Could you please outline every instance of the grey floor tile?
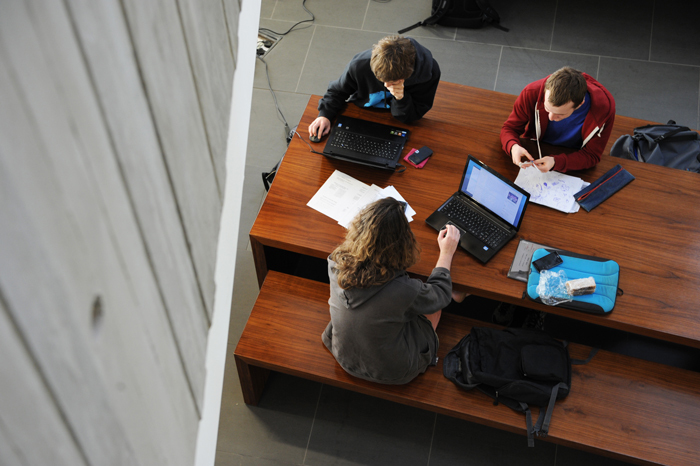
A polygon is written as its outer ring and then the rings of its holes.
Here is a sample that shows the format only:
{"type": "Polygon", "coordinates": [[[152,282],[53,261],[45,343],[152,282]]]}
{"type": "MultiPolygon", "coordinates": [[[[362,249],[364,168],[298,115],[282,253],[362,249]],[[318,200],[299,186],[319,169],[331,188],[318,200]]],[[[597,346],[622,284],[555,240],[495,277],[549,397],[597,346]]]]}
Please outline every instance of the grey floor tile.
{"type": "MultiPolygon", "coordinates": [[[[431,2],[420,0],[404,0],[388,2],[370,2],[363,30],[382,32],[386,34],[398,34],[398,31],[422,21],[429,17],[431,12],[431,2]]],[[[457,29],[438,26],[429,26],[427,27],[419,27],[405,33],[404,35],[416,38],[427,37],[453,40],[457,29]]]]}
{"type": "Polygon", "coordinates": [[[700,65],[700,30],[696,22],[700,16],[700,3],[695,0],[665,0],[663,8],[656,8],[654,14],[654,25],[652,35],[650,61],[696,65],[700,65]]]}
{"type": "MultiPolygon", "coordinates": [[[[271,169],[283,156],[287,148],[286,133],[284,123],[278,113],[273,96],[268,89],[254,89],[248,138],[246,165],[252,165],[264,171],[271,169]]],[[[280,109],[291,129],[298,124],[311,95],[292,93],[276,90],[275,95],[280,109]]]]}
{"type": "Polygon", "coordinates": [[[693,128],[698,128],[698,90],[700,86],[700,68],[680,65],[667,65],[656,63],[604,58],[601,62],[600,80],[613,95],[616,101],[616,114],[664,123],[671,119],[675,120],[678,124],[687,125],[693,128]]]}
{"type": "Polygon", "coordinates": [[[588,466],[594,464],[597,466],[621,466],[629,464],[629,463],[595,455],[579,450],[568,448],[561,446],[557,446],[557,456],[555,466],[588,466]]]}
{"type": "MultiPolygon", "coordinates": [[[[294,92],[297,87],[300,74],[305,62],[310,42],[316,26],[296,30],[284,37],[271,49],[263,59],[268,65],[269,78],[273,89],[283,91],[294,92]]],[[[254,84],[255,89],[269,89],[264,63],[260,60],[256,60],[256,66],[254,84]]],[[[293,23],[289,22],[268,20],[261,20],[261,25],[276,32],[285,32],[293,23]]]]}
{"type": "Polygon", "coordinates": [[[248,165],[245,170],[245,175],[243,195],[239,225],[238,249],[248,249],[249,239],[249,234],[266,194],[262,180],[262,171],[267,173],[274,167],[271,164],[268,168],[263,170],[258,165],[248,165]]]}
{"type": "Polygon", "coordinates": [[[308,94],[322,95],[326,92],[329,82],[338,79],[348,63],[357,53],[369,49],[385,35],[378,33],[330,27],[318,26],[315,31],[301,77],[297,88],[297,92],[308,94]]]}
{"type": "Polygon", "coordinates": [[[599,58],[594,56],[578,54],[541,51],[536,50],[504,47],[501,59],[495,91],[518,95],[527,84],[545,77],[563,66],[569,66],[589,74],[595,78],[598,76],[598,68],[599,58]]]}
{"type": "Polygon", "coordinates": [[[234,358],[234,354],[236,343],[228,343],[227,350],[227,363],[225,367],[221,412],[219,433],[221,436],[222,426],[231,424],[236,421],[230,418],[230,414],[240,406],[244,405],[243,398],[236,366],[234,358]]]}
{"type": "Polygon", "coordinates": [[[441,80],[444,81],[493,90],[496,81],[498,62],[502,47],[498,46],[455,41],[447,41],[432,39],[425,39],[419,38],[419,42],[430,50],[433,56],[437,60],[441,70],[441,80]]]}
{"type": "MultiPolygon", "coordinates": [[[[531,448],[527,446],[527,439],[525,435],[518,435],[457,419],[445,416],[438,416],[436,426],[430,460],[430,465],[450,466],[454,465],[481,466],[516,465],[520,466],[535,465],[554,465],[556,450],[556,445],[535,439],[535,447],[531,448]]],[[[523,427],[526,419],[523,415],[523,427]]],[[[503,405],[501,409],[509,409],[503,405]]]]}
{"type": "MultiPolygon", "coordinates": [[[[268,381],[266,388],[259,406],[249,406],[242,403],[222,403],[221,419],[220,423],[217,450],[236,454],[253,459],[263,459],[269,461],[265,464],[302,464],[308,442],[321,384],[277,373],[273,373],[268,381]]],[[[245,464],[263,464],[248,460],[245,464]]]]}
{"type": "MultiPolygon", "coordinates": [[[[306,8],[314,15],[316,25],[341,27],[355,29],[361,29],[367,9],[368,4],[368,0],[307,0],[305,4],[306,8]]],[[[272,17],[276,19],[295,22],[310,19],[311,17],[302,7],[302,1],[279,1],[272,17]]]]}
{"type": "Polygon", "coordinates": [[[232,296],[232,303],[231,316],[229,326],[229,344],[234,346],[238,342],[259,293],[259,288],[251,251],[239,247],[234,282],[234,288],[232,296]]]}
{"type": "Polygon", "coordinates": [[[435,416],[433,413],[324,385],[315,420],[305,464],[312,466],[333,465],[400,465],[427,465],[435,416]]]}
{"type": "Polygon", "coordinates": [[[488,25],[478,29],[457,28],[457,40],[462,40],[503,45],[514,47],[524,47],[545,50],[550,50],[557,0],[532,0],[525,2],[518,0],[491,1],[493,7],[501,18],[501,25],[509,29],[508,33],[488,25]]]}
{"type": "Polygon", "coordinates": [[[267,19],[271,18],[273,12],[279,0],[261,0],[261,8],[260,19],[267,19]]]}
{"type": "Polygon", "coordinates": [[[241,466],[241,456],[237,454],[233,453],[223,452],[217,449],[215,460],[215,466],[241,466]]]}
{"type": "Polygon", "coordinates": [[[648,60],[649,56],[654,0],[590,0],[584,5],[574,2],[558,2],[553,38],[552,50],[569,52],[586,53],[613,57],[648,60]]]}

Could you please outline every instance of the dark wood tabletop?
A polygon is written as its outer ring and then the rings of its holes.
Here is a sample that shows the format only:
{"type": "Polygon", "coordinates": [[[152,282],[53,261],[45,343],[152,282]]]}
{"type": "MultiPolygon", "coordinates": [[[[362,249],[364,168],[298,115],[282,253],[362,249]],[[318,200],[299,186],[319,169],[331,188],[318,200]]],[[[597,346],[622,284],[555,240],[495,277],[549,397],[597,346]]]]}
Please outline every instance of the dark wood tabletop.
{"type": "MultiPolygon", "coordinates": [[[[570,173],[591,182],[619,163],[637,179],[592,211],[567,214],[530,202],[519,235],[485,265],[460,249],[453,259],[452,274],[454,284],[474,294],[693,347],[700,346],[700,174],[610,157],[606,152],[596,168],[570,173]],[[523,298],[525,283],[506,278],[520,238],[579,253],[615,260],[621,266],[619,286],[624,292],[609,315],[601,316],[542,305],[523,298]]],[[[330,159],[311,152],[308,145],[296,137],[291,142],[250,234],[259,282],[263,280],[267,270],[265,246],[324,259],[343,240],[346,230],[334,220],[307,206],[308,202],[333,172],[338,170],[367,184],[383,187],[393,185],[417,213],[411,226],[422,247],[421,261],[408,271],[422,278],[429,275],[438,258],[437,232],[424,222],[427,217],[457,190],[468,154],[472,154],[511,180],[516,178],[518,170],[501,148],[499,134],[501,125],[509,113],[515,96],[441,82],[434,108],[421,120],[407,127],[412,131],[403,155],[414,147],[429,146],[435,154],[422,170],[408,166],[403,173],[394,173],[330,159]]],[[[349,104],[346,115],[397,125],[388,113],[365,110],[349,104]]],[[[608,149],[617,137],[650,122],[617,116],[608,149]]],[[[317,114],[318,96],[312,96],[298,127],[299,133],[308,141],[307,127],[317,114]]],[[[310,146],[321,153],[326,140],[310,146]]],[[[543,153],[554,149],[543,146],[543,153]]]]}

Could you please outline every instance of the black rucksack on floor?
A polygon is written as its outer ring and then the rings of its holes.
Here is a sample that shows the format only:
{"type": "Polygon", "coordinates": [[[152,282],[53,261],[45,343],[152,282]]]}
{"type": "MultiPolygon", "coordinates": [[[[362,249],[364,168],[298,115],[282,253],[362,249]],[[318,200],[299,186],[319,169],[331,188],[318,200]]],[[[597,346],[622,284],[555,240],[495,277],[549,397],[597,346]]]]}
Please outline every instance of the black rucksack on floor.
{"type": "Polygon", "coordinates": [[[684,126],[678,125],[671,119],[666,125],[648,125],[635,128],[632,135],[622,135],[613,145],[610,152],[611,156],[691,171],[700,173],[700,134],[684,126]]]}
{"type": "Polygon", "coordinates": [[[470,333],[461,340],[446,356],[443,363],[443,374],[458,386],[466,390],[476,388],[493,398],[495,404],[501,403],[526,415],[528,446],[534,446],[534,435],[547,436],[555,401],[564,399],[569,394],[571,385],[571,364],[584,364],[592,358],[596,350],[592,351],[591,355],[586,361],[570,360],[567,345],[555,339],[541,330],[526,328],[511,328],[501,329],[473,327],[470,333]],[[540,414],[534,427],[531,418],[530,406],[540,406],[540,414]]]}
{"type": "Polygon", "coordinates": [[[491,25],[504,31],[508,31],[508,29],[500,25],[500,17],[496,10],[491,6],[488,0],[432,0],[431,16],[413,25],[398,31],[399,34],[403,34],[415,28],[422,26],[438,24],[449,27],[472,28],[481,28],[485,25],[491,25]]]}

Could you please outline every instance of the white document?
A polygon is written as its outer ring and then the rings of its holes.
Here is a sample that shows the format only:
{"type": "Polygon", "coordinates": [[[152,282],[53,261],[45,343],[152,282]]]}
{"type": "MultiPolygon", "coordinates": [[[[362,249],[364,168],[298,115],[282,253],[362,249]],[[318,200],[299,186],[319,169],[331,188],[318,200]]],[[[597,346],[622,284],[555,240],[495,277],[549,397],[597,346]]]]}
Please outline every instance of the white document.
{"type": "Polygon", "coordinates": [[[578,211],[580,207],[578,203],[575,202],[574,195],[584,187],[584,181],[580,178],[552,171],[545,173],[540,172],[535,166],[530,166],[521,169],[514,183],[531,194],[530,201],[539,204],[568,213],[574,213],[578,211]]]}
{"type": "Polygon", "coordinates": [[[351,207],[370,190],[370,186],[336,170],[307,204],[310,207],[337,221],[344,216],[347,210],[351,207]]]}
{"type": "MultiPolygon", "coordinates": [[[[343,227],[348,228],[355,216],[367,205],[377,200],[388,197],[406,202],[393,186],[389,186],[383,189],[375,185],[370,186],[336,170],[306,205],[337,221],[343,227]]],[[[416,212],[408,205],[406,209],[407,221],[411,221],[416,212]]]]}
{"type": "Polygon", "coordinates": [[[386,196],[382,196],[382,189],[375,185],[373,185],[368,187],[367,191],[344,208],[342,214],[337,219],[339,224],[347,229],[350,225],[351,222],[360,211],[367,205],[386,196]]]}

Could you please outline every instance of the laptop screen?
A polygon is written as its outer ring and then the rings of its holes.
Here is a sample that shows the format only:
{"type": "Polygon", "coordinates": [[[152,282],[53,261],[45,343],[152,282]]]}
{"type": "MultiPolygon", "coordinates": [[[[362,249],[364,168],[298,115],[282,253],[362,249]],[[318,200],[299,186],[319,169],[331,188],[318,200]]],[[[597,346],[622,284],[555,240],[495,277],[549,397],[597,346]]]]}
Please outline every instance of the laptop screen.
{"type": "Polygon", "coordinates": [[[529,196],[493,171],[470,156],[465,171],[460,190],[465,194],[518,229],[529,196]]]}

